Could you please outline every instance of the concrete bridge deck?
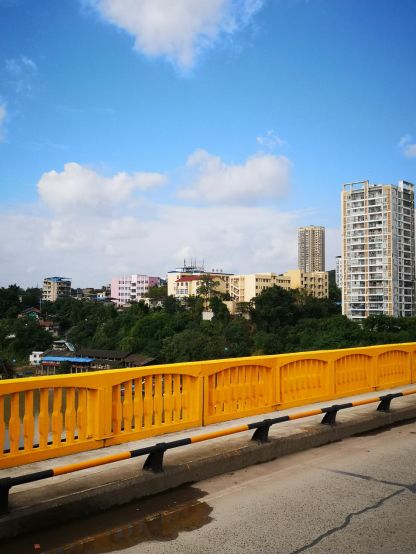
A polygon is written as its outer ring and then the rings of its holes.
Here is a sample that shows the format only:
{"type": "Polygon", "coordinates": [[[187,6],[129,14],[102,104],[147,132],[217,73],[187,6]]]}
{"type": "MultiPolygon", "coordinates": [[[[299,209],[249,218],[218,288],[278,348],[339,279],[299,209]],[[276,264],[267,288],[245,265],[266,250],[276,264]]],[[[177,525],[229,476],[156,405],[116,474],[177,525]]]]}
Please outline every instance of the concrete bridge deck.
{"type": "MultiPolygon", "coordinates": [[[[289,454],[337,441],[355,434],[416,418],[416,394],[392,400],[391,413],[376,412],[377,403],[340,411],[337,418],[337,425],[333,427],[320,425],[322,415],[281,423],[270,428],[269,442],[264,444],[251,441],[252,430],[170,450],[165,454],[164,473],[158,474],[142,470],[145,456],[83,470],[77,472],[14,487],[10,493],[10,513],[0,517],[0,538],[12,537],[20,534],[94,513],[188,483],[195,482],[289,454]]],[[[0,478],[20,475],[152,445],[160,441],[170,441],[199,434],[274,417],[331,405],[330,401],[236,420],[105,448],[34,463],[0,471],[0,478]]],[[[410,385],[335,400],[337,404],[412,389],[410,385]]]]}

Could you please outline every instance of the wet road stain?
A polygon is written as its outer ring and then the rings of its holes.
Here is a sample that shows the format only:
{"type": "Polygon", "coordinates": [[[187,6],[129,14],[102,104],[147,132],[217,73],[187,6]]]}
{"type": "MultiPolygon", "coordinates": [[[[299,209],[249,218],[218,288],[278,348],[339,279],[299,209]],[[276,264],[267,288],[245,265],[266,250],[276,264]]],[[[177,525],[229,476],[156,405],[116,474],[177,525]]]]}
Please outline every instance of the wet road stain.
{"type": "Polygon", "coordinates": [[[100,514],[91,516],[46,530],[24,536],[2,543],[0,553],[105,553],[128,548],[146,541],[167,541],[175,539],[181,531],[196,530],[212,521],[210,514],[213,508],[201,500],[207,493],[199,489],[188,486],[179,488],[107,511],[100,514]]]}
{"type": "Polygon", "coordinates": [[[408,419],[410,420],[401,421],[394,423],[388,425],[364,432],[354,434],[354,437],[366,437],[375,436],[387,431],[389,431],[393,429],[411,424],[415,422],[416,422],[416,419],[408,419]]]}

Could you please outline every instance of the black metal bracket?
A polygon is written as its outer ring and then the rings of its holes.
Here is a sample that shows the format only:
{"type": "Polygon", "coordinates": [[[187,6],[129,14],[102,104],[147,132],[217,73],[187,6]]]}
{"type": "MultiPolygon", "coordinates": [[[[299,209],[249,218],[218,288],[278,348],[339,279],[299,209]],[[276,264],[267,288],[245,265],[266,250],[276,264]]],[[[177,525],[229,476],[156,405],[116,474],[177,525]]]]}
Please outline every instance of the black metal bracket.
{"type": "Polygon", "coordinates": [[[148,456],[143,466],[143,470],[151,471],[155,473],[159,473],[163,472],[163,460],[164,454],[167,449],[166,447],[166,443],[160,443],[156,444],[154,449],[148,456]]]}
{"type": "Polygon", "coordinates": [[[251,439],[260,443],[265,443],[269,441],[268,434],[269,432],[271,419],[266,419],[262,424],[257,427],[251,439]]]}
{"type": "Polygon", "coordinates": [[[392,399],[394,398],[392,394],[388,394],[380,398],[381,401],[377,408],[377,411],[384,412],[390,412],[390,404],[392,399]]]}
{"type": "Polygon", "coordinates": [[[321,424],[329,425],[331,426],[335,426],[336,424],[336,419],[337,413],[339,409],[338,405],[334,405],[325,409],[325,414],[321,422],[321,424]]]}
{"type": "Polygon", "coordinates": [[[9,477],[0,479],[0,515],[9,513],[8,503],[9,499],[9,491],[12,485],[12,479],[9,477]]]}

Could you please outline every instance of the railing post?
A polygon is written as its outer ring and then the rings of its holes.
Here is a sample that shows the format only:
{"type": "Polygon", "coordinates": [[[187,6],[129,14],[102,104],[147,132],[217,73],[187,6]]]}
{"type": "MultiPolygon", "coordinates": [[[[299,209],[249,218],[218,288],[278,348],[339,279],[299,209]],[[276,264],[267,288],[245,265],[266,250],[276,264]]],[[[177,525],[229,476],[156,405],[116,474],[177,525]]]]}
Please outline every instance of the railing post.
{"type": "Polygon", "coordinates": [[[268,434],[269,432],[271,419],[266,419],[258,426],[253,435],[251,439],[260,443],[266,443],[269,441],[268,434]]]}
{"type": "Polygon", "coordinates": [[[321,424],[333,426],[337,425],[336,424],[336,418],[339,407],[338,405],[333,405],[333,406],[323,409],[324,411],[325,409],[325,414],[321,422],[321,424]]]}
{"type": "Polygon", "coordinates": [[[166,451],[166,443],[159,443],[155,445],[154,450],[148,455],[142,469],[146,470],[151,471],[155,473],[159,473],[163,472],[163,458],[166,451]]]}
{"type": "Polygon", "coordinates": [[[387,394],[381,397],[380,398],[380,402],[381,401],[377,408],[377,411],[384,412],[390,412],[390,405],[391,401],[395,396],[391,394],[387,394]]]}
{"type": "Polygon", "coordinates": [[[0,479],[0,516],[9,512],[8,506],[9,496],[9,491],[12,485],[12,481],[10,477],[7,477],[0,479]]]}

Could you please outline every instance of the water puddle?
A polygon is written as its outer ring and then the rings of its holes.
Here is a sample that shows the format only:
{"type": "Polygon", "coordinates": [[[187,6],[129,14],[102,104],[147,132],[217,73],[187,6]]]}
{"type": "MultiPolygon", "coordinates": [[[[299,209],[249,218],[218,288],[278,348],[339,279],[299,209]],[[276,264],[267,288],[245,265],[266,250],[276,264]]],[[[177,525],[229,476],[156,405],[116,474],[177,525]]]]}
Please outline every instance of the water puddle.
{"type": "Polygon", "coordinates": [[[0,553],[105,553],[125,549],[146,541],[167,541],[175,539],[179,532],[198,529],[212,521],[210,514],[212,509],[207,503],[200,501],[207,493],[197,488],[186,486],[162,494],[144,499],[95,515],[63,525],[56,526],[52,529],[30,534],[2,543],[0,553]]]}

